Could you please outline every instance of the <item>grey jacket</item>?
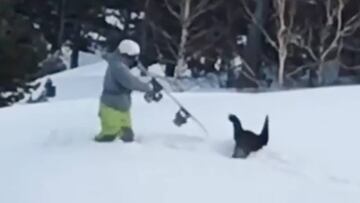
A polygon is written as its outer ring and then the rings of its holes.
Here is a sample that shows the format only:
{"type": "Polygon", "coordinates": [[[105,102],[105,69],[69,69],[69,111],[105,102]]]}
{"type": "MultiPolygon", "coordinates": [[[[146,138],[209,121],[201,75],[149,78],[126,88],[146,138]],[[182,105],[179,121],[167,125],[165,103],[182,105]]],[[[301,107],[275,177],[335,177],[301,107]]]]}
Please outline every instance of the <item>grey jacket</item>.
{"type": "Polygon", "coordinates": [[[106,105],[112,108],[123,111],[128,111],[131,106],[131,92],[134,91],[148,92],[152,90],[151,86],[148,84],[143,82],[138,78],[131,73],[129,68],[127,64],[122,60],[121,55],[118,50],[111,53],[107,53],[102,56],[107,61],[108,65],[103,83],[103,89],[101,97],[101,102],[106,105]]]}

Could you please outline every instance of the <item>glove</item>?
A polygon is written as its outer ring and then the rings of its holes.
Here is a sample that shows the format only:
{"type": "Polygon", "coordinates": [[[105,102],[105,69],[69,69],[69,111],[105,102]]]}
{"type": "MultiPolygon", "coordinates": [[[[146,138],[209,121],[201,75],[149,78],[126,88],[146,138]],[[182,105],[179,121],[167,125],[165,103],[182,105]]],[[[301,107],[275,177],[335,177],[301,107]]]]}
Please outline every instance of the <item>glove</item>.
{"type": "Polygon", "coordinates": [[[157,102],[161,100],[163,96],[161,92],[162,89],[163,91],[163,88],[160,83],[157,82],[156,79],[152,78],[150,82],[150,83],[152,87],[152,91],[145,93],[144,97],[147,102],[149,103],[153,101],[157,102]]]}

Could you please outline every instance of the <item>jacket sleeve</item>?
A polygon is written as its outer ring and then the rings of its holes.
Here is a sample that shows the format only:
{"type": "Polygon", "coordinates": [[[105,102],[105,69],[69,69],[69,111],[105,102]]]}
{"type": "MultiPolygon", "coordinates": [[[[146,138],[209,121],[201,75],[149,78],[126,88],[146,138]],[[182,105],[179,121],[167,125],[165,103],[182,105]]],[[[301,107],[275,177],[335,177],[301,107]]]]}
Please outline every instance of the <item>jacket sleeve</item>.
{"type": "Polygon", "coordinates": [[[111,61],[109,64],[111,71],[111,73],[116,81],[125,87],[131,90],[145,92],[149,92],[152,90],[150,85],[146,83],[141,81],[140,79],[133,75],[127,67],[119,61],[111,61]]]}

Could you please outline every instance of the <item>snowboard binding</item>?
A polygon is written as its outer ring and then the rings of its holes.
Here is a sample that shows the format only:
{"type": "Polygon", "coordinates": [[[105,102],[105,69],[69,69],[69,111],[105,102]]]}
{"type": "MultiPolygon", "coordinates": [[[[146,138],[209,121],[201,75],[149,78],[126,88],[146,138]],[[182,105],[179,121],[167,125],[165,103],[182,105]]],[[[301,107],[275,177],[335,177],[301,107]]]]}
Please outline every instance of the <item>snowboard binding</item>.
{"type": "Polygon", "coordinates": [[[186,123],[187,123],[187,121],[190,117],[191,115],[186,109],[182,108],[176,113],[174,120],[173,119],[174,124],[180,127],[181,126],[186,123]]]}
{"type": "Polygon", "coordinates": [[[155,102],[159,102],[163,97],[162,93],[160,92],[164,89],[163,88],[156,80],[157,79],[152,78],[151,81],[151,83],[153,87],[153,91],[149,92],[144,95],[145,100],[149,103],[155,101],[155,102]]]}
{"type": "Polygon", "coordinates": [[[160,92],[148,92],[150,93],[146,93],[144,96],[144,100],[145,98],[146,102],[150,103],[154,101],[157,102],[159,102],[163,97],[162,93],[160,92]]]}

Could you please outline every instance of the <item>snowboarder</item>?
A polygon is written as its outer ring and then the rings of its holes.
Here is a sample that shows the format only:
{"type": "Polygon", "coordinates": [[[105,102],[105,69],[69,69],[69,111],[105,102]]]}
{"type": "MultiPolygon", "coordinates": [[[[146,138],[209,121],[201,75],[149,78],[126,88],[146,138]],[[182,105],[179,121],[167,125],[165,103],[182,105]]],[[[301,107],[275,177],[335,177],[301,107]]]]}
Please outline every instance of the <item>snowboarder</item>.
{"type": "Polygon", "coordinates": [[[99,115],[101,123],[101,132],[95,137],[95,141],[100,142],[110,142],[118,138],[125,142],[132,142],[134,139],[134,134],[132,127],[130,115],[131,101],[131,91],[138,91],[152,95],[160,91],[159,87],[154,79],[147,83],[142,81],[131,73],[129,69],[136,67],[138,62],[138,58],[140,54],[140,46],[133,40],[126,39],[121,41],[118,47],[113,51],[102,51],[101,54],[102,58],[108,63],[108,67],[105,76],[103,84],[103,90],[100,99],[99,115]]]}

